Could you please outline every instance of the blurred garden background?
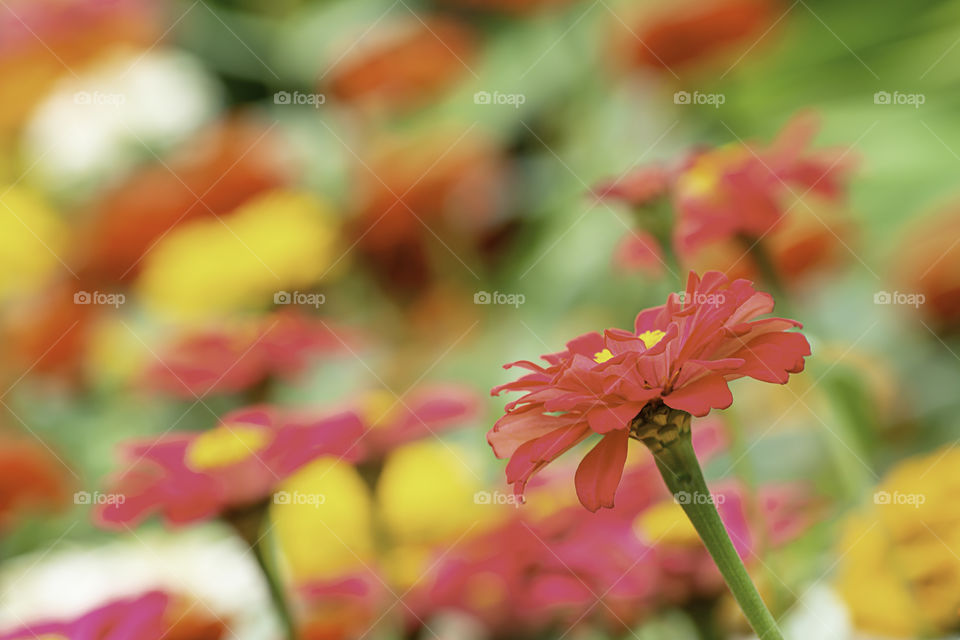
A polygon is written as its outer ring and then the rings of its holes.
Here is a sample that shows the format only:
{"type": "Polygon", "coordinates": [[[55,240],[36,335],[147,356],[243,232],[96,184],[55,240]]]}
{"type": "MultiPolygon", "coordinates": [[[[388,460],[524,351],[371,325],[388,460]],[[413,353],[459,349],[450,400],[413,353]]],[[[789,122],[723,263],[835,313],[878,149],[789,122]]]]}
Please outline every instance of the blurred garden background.
{"type": "Polygon", "coordinates": [[[731,537],[787,637],[799,639],[942,638],[960,631],[960,184],[960,2],[767,0],[0,0],[0,638],[169,639],[711,639],[752,637],[706,552],[640,446],[632,451],[614,509],[591,514],[580,507],[562,458],[528,487],[525,505],[515,498],[485,437],[509,399],[490,397],[490,388],[515,378],[503,364],[561,350],[569,337],[609,327],[631,328],[635,314],[684,289],[688,271],[720,270],[774,293],[779,315],[800,320],[813,349],[804,371],[782,386],[738,381],[735,406],[694,421],[695,442],[731,537]],[[732,218],[750,232],[713,237],[732,218]],[[757,228],[756,212],[777,222],[757,228]]]}

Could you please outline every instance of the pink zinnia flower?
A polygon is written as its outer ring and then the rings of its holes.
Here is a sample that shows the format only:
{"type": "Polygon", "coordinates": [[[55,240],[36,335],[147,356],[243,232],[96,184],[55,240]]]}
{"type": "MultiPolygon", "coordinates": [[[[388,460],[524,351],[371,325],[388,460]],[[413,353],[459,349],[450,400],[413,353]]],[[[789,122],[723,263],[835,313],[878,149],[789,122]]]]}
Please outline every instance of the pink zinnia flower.
{"type": "Polygon", "coordinates": [[[34,640],[38,639],[93,640],[217,640],[227,634],[226,626],[218,620],[190,613],[192,606],[183,606],[169,595],[158,591],[152,591],[135,598],[114,601],[97,608],[73,620],[30,624],[9,633],[0,635],[0,640],[34,640]]]}
{"type": "Polygon", "coordinates": [[[772,143],[765,145],[750,143],[735,143],[712,149],[702,149],[691,152],[674,167],[642,167],[614,182],[603,183],[594,189],[596,196],[622,201],[636,208],[646,207],[661,199],[668,201],[674,213],[675,224],[670,242],[679,256],[688,262],[706,247],[730,241],[751,242],[766,236],[775,230],[791,207],[793,198],[811,193],[827,202],[836,203],[842,201],[853,164],[845,151],[835,149],[811,150],[810,146],[820,124],[813,113],[803,113],[791,119],[772,143]]]}
{"type": "Polygon", "coordinates": [[[525,360],[509,364],[532,371],[519,379],[492,389],[493,396],[505,390],[523,392],[524,396],[506,405],[506,413],[487,434],[496,456],[510,459],[506,471],[508,480],[520,496],[528,480],[542,467],[596,432],[603,438],[583,459],[576,472],[577,493],[584,506],[592,511],[613,505],[625,461],[633,422],[642,411],[655,412],[665,407],[700,416],[733,403],[728,381],[742,377],[783,384],[791,373],[801,372],[811,348],[802,334],[788,331],[801,326],[797,321],[777,318],[754,319],[772,311],[775,303],[769,294],[756,291],[748,280],[731,281],[721,272],[707,272],[702,279],[691,272],[684,294],[670,294],[666,304],[639,312],[633,331],[615,329],[585,334],[569,342],[565,351],[543,356],[546,367],[525,360]]]}
{"type": "Polygon", "coordinates": [[[246,390],[272,377],[290,377],[305,369],[312,358],[342,351],[350,339],[323,321],[297,312],[278,312],[250,322],[207,330],[198,330],[181,335],[162,351],[157,361],[148,368],[145,377],[146,387],[189,398],[216,393],[226,393],[246,390]]]}
{"type": "Polygon", "coordinates": [[[348,413],[305,419],[295,415],[288,415],[269,407],[254,407],[233,412],[223,417],[216,427],[203,432],[169,434],[156,439],[127,444],[123,449],[123,458],[130,466],[116,478],[113,488],[96,511],[96,520],[104,527],[121,527],[133,525],[155,513],[160,513],[169,525],[180,525],[213,517],[234,509],[253,505],[267,498],[284,479],[309,462],[322,455],[340,456],[353,462],[363,453],[356,443],[364,428],[355,415],[348,413]]]}
{"type": "Polygon", "coordinates": [[[400,397],[385,390],[377,390],[366,393],[350,403],[346,410],[352,412],[363,425],[366,432],[361,441],[368,458],[380,458],[396,447],[409,442],[436,434],[459,425],[463,425],[477,416],[480,408],[480,397],[471,387],[453,384],[423,385],[400,397]]]}

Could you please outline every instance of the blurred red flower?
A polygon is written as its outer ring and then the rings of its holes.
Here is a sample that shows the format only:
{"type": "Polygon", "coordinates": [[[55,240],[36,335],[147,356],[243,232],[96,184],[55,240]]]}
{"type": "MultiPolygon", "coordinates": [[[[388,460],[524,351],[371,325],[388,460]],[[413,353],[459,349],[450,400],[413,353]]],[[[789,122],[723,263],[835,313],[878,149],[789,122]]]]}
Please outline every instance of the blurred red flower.
{"type": "Polygon", "coordinates": [[[639,312],[633,332],[615,329],[585,334],[567,343],[567,350],[543,356],[548,367],[524,360],[509,364],[533,371],[518,380],[493,388],[494,396],[503,391],[520,391],[526,394],[506,406],[506,411],[487,435],[497,457],[510,459],[506,469],[507,480],[521,496],[526,483],[538,470],[595,432],[603,439],[585,456],[576,473],[577,493],[583,505],[591,511],[612,506],[624,465],[632,421],[643,409],[664,406],[704,417],[713,408],[726,408],[733,402],[727,381],[746,376],[763,381],[784,384],[791,373],[802,371],[810,349],[805,336],[788,330],[802,326],[796,321],[777,318],[754,319],[772,311],[775,303],[769,294],[759,292],[746,280],[732,281],[720,272],[707,272],[702,279],[691,272],[684,294],[670,294],[666,304],[639,312]]]}
{"type": "Polygon", "coordinates": [[[754,45],[767,34],[785,9],[777,0],[697,0],[674,3],[653,13],[642,15],[624,39],[629,43],[628,58],[633,64],[658,70],[678,70],[726,59],[739,48],[745,50],[754,45]]]}
{"type": "MultiPolygon", "coordinates": [[[[693,528],[661,482],[652,458],[647,456],[627,466],[624,478],[631,488],[615,508],[590,514],[560,498],[563,494],[557,473],[531,491],[531,504],[492,529],[446,551],[438,560],[438,568],[415,589],[410,605],[418,617],[429,620],[430,613],[455,608],[480,618],[495,633],[521,630],[531,635],[555,625],[598,624],[613,631],[631,628],[647,615],[663,607],[681,605],[695,598],[713,598],[723,592],[723,580],[696,534],[685,531],[693,528]],[[648,519],[663,520],[658,526],[646,526],[648,519]]],[[[740,555],[749,562],[759,550],[759,541],[766,538],[776,547],[796,537],[813,522],[807,515],[808,493],[800,487],[763,486],[759,491],[759,510],[754,515],[748,507],[748,493],[739,484],[727,482],[715,489],[712,497],[740,555]]],[[[718,439],[723,426],[709,417],[693,435],[698,458],[708,459],[724,447],[718,439]]]]}
{"type": "Polygon", "coordinates": [[[57,78],[80,69],[85,64],[112,48],[154,46],[160,33],[160,16],[157,3],[151,0],[9,0],[0,14],[0,31],[3,35],[0,45],[0,132],[18,126],[57,78]]]}
{"type": "Polygon", "coordinates": [[[362,441],[367,458],[379,459],[400,445],[422,438],[437,434],[458,425],[463,425],[477,416],[480,409],[480,397],[473,389],[465,385],[445,384],[435,384],[418,387],[399,398],[385,391],[370,392],[349,405],[346,410],[351,412],[364,424],[365,432],[362,441]]]}
{"type": "Polygon", "coordinates": [[[166,348],[161,348],[158,359],[148,367],[143,381],[148,388],[189,398],[216,393],[230,393],[248,390],[273,377],[291,377],[305,369],[313,358],[342,351],[354,338],[349,331],[342,331],[319,319],[305,314],[290,311],[276,313],[235,325],[183,333],[166,348]]]}
{"type": "Polygon", "coordinates": [[[643,209],[665,199],[673,209],[675,222],[670,241],[681,260],[695,268],[706,262],[710,268],[726,267],[732,270],[742,263],[740,274],[756,277],[757,271],[752,259],[744,255],[753,244],[762,240],[779,275],[788,278],[798,277],[818,267],[835,261],[844,237],[850,235],[851,223],[839,212],[854,163],[843,150],[831,149],[812,152],[809,148],[819,126],[816,116],[810,112],[793,117],[772,143],[766,146],[742,143],[690,153],[676,168],[643,167],[616,181],[599,184],[594,192],[600,197],[621,201],[637,209],[643,209]],[[818,207],[828,220],[823,220],[813,207],[818,207]],[[820,200],[812,206],[807,195],[820,200]],[[834,209],[825,211],[820,203],[826,203],[834,209]]]}
{"type": "Polygon", "coordinates": [[[26,510],[40,508],[45,509],[58,508],[67,504],[69,488],[62,463],[45,447],[37,441],[32,441],[20,436],[0,435],[0,532],[8,528],[19,514],[26,510]]]}
{"type": "Polygon", "coordinates": [[[82,276],[85,280],[113,282],[133,279],[141,259],[166,234],[176,226],[197,218],[229,214],[252,196],[289,183],[293,177],[288,158],[275,134],[252,118],[238,115],[227,119],[198,134],[174,155],[160,163],[141,169],[95,203],[91,221],[83,232],[82,276]]]}
{"type": "Polygon", "coordinates": [[[960,210],[954,204],[932,217],[925,219],[908,230],[896,248],[894,264],[895,281],[902,284],[904,294],[911,295],[917,309],[934,330],[944,333],[956,333],[960,327],[960,236],[960,210]]]}
{"type": "Polygon", "coordinates": [[[214,517],[231,510],[252,506],[267,498],[283,480],[304,465],[322,455],[334,455],[352,461],[361,456],[363,450],[355,445],[364,428],[355,415],[347,413],[307,419],[269,407],[254,407],[236,411],[222,417],[218,426],[204,432],[167,434],[152,440],[126,443],[122,449],[122,459],[129,466],[117,476],[107,497],[94,513],[99,525],[110,528],[123,528],[135,524],[158,512],[169,525],[176,526],[214,517]]]}
{"type": "Polygon", "coordinates": [[[469,65],[473,62],[477,48],[475,36],[467,25],[451,18],[426,16],[390,23],[366,33],[359,41],[351,39],[348,51],[329,72],[328,83],[334,96],[341,100],[359,105],[395,109],[416,106],[434,98],[469,72],[469,65]]]}

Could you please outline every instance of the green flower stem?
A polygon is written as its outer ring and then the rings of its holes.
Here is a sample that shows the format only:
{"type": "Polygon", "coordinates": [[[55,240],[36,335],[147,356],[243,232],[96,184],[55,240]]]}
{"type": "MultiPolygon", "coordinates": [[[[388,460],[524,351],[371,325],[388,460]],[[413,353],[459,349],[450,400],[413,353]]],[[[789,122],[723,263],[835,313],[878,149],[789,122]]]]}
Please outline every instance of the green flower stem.
{"type": "Polygon", "coordinates": [[[690,430],[690,414],[662,407],[654,412],[642,412],[631,425],[632,436],[646,443],[654,455],[657,466],[667,486],[681,506],[700,536],[749,623],[761,640],[784,640],[775,620],[763,602],[733,545],[711,497],[693,448],[690,430]]]}
{"type": "Polygon", "coordinates": [[[285,591],[273,561],[268,536],[262,532],[263,524],[266,519],[269,503],[269,499],[247,507],[235,509],[225,513],[222,517],[247,544],[255,556],[262,575],[267,584],[272,604],[283,626],[286,640],[298,640],[298,635],[293,615],[287,599],[285,591]]]}
{"type": "Polygon", "coordinates": [[[271,600],[284,628],[286,640],[297,640],[298,636],[296,626],[286,596],[283,586],[278,577],[273,564],[269,558],[269,550],[262,539],[253,545],[253,551],[269,589],[271,600]]]}

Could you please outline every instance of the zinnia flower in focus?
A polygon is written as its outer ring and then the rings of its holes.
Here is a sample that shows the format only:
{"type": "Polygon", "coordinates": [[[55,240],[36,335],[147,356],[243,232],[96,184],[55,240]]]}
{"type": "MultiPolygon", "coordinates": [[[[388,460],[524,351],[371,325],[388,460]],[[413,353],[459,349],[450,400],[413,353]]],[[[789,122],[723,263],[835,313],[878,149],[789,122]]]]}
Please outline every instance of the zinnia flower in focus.
{"type": "Polygon", "coordinates": [[[617,329],[588,333],[571,340],[564,351],[543,356],[546,366],[523,360],[505,366],[525,368],[531,372],[517,380],[494,388],[492,394],[515,390],[525,394],[506,406],[506,411],[486,436],[497,457],[510,458],[505,474],[519,496],[530,478],[547,464],[594,433],[603,437],[583,459],[576,472],[577,493],[583,505],[591,511],[613,506],[627,454],[628,439],[645,437],[633,428],[635,418],[645,413],[641,425],[665,419],[669,409],[700,416],[733,403],[728,382],[743,376],[784,385],[791,373],[801,372],[811,348],[803,335],[789,330],[802,326],[796,321],[778,318],[756,319],[772,311],[775,303],[769,294],[758,292],[748,280],[731,281],[721,272],[707,272],[702,279],[691,272],[684,294],[671,293],[665,305],[639,312],[633,332],[617,329]]]}
{"type": "Polygon", "coordinates": [[[44,622],[26,625],[12,632],[0,635],[1,640],[217,640],[226,637],[228,630],[222,621],[195,611],[195,605],[160,591],[152,591],[137,597],[114,601],[99,607],[75,619],[61,622],[44,622]]]}
{"type": "Polygon", "coordinates": [[[306,464],[323,455],[341,456],[354,461],[362,451],[355,443],[364,428],[352,413],[305,419],[268,407],[254,407],[233,412],[223,417],[218,425],[204,432],[167,434],[157,439],[125,444],[122,451],[123,460],[129,465],[115,480],[108,499],[97,508],[95,518],[100,525],[115,528],[133,525],[158,512],[169,525],[177,526],[210,518],[232,510],[252,506],[268,498],[282,481],[306,464]]]}

